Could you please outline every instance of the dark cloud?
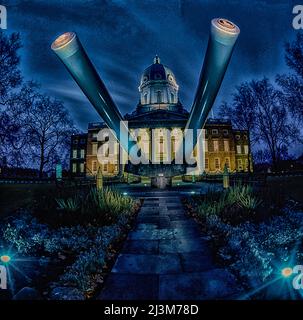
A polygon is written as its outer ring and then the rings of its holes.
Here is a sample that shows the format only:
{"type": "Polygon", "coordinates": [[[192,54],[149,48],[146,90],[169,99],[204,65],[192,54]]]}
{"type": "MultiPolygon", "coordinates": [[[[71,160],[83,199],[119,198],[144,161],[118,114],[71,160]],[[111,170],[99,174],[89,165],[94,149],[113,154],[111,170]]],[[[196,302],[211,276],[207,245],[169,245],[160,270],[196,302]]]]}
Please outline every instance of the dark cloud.
{"type": "Polygon", "coordinates": [[[159,54],[163,63],[167,65],[174,71],[180,86],[180,97],[186,107],[190,108],[194,95],[207,43],[210,20],[215,17],[221,16],[231,19],[241,27],[241,35],[216,103],[217,106],[221,101],[230,97],[234,87],[242,81],[265,76],[272,77],[277,73],[286,71],[283,55],[283,43],[294,38],[295,32],[292,28],[292,9],[295,2],[287,0],[253,0],[249,2],[241,0],[222,0],[218,1],[204,0],[141,0],[67,1],[37,1],[16,1],[10,0],[1,2],[8,7],[9,31],[20,31],[24,43],[22,65],[26,78],[39,80],[46,91],[64,101],[79,127],[85,129],[88,121],[95,121],[100,119],[49,48],[51,43],[60,33],[67,31],[77,31],[89,55],[96,66],[122,113],[132,111],[138,102],[138,85],[141,73],[151,63],[155,54],[159,54]]]}

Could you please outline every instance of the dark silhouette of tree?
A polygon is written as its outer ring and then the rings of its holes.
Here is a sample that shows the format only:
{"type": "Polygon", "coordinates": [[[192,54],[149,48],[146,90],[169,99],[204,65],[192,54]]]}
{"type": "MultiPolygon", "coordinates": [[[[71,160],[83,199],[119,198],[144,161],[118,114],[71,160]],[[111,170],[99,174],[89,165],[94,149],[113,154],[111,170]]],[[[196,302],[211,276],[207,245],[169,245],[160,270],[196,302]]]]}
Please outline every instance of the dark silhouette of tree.
{"type": "Polygon", "coordinates": [[[38,85],[33,82],[23,82],[19,67],[20,61],[18,51],[21,47],[20,35],[16,33],[7,36],[2,32],[0,32],[0,161],[2,157],[8,165],[12,165],[20,167],[39,167],[39,176],[42,177],[45,171],[53,169],[55,163],[60,162],[66,166],[69,157],[70,139],[71,134],[75,132],[75,128],[66,109],[64,108],[63,103],[40,92],[38,85]]]}
{"type": "Polygon", "coordinates": [[[263,80],[257,81],[252,81],[250,85],[253,90],[256,110],[256,134],[258,135],[258,139],[266,146],[270,154],[274,170],[278,170],[279,161],[282,160],[282,156],[292,143],[298,140],[300,136],[300,132],[297,126],[291,121],[286,108],[283,102],[284,101],[282,92],[277,89],[270,83],[268,79],[264,78],[263,80]]]}
{"type": "Polygon", "coordinates": [[[282,160],[291,143],[300,139],[300,132],[296,123],[290,117],[285,104],[285,98],[284,94],[270,83],[268,79],[264,78],[263,80],[244,83],[237,87],[230,104],[223,103],[220,109],[221,115],[230,117],[234,125],[241,129],[250,131],[250,145],[253,147],[258,144],[258,150],[262,149],[263,154],[270,155],[271,162],[273,166],[274,170],[278,170],[279,161],[282,160]]]}
{"type": "Polygon", "coordinates": [[[11,90],[16,88],[20,85],[22,80],[21,73],[19,69],[20,58],[18,54],[18,50],[22,47],[19,33],[14,33],[9,36],[6,36],[3,31],[0,31],[0,105],[5,105],[7,99],[11,92],[11,90]]]}
{"type": "Polygon", "coordinates": [[[20,34],[14,33],[9,36],[5,36],[4,32],[0,31],[0,154],[1,152],[0,160],[7,159],[7,155],[11,153],[8,149],[9,140],[12,140],[11,134],[18,130],[16,122],[9,109],[9,106],[12,101],[12,95],[18,88],[22,82],[21,71],[20,73],[19,66],[20,58],[17,51],[21,48],[20,34]]]}
{"type": "MultiPolygon", "coordinates": [[[[249,139],[250,151],[256,142],[257,135],[254,134],[255,129],[256,119],[255,104],[254,93],[251,87],[248,83],[244,83],[237,87],[236,86],[236,91],[233,95],[233,99],[231,105],[224,101],[220,108],[220,112],[221,116],[229,118],[232,122],[238,129],[245,130],[249,131],[249,139]]],[[[249,155],[248,164],[248,169],[251,173],[251,155],[249,155]]]]}
{"type": "Polygon", "coordinates": [[[284,102],[287,106],[293,117],[301,122],[303,119],[303,33],[297,33],[296,40],[291,43],[286,43],[285,48],[285,57],[286,63],[295,74],[283,75],[279,75],[276,77],[276,81],[280,86],[284,94],[284,102]]]}
{"type": "Polygon", "coordinates": [[[25,111],[24,127],[25,133],[27,150],[29,150],[32,159],[39,169],[39,176],[42,177],[45,170],[49,170],[53,168],[55,163],[59,161],[64,162],[68,157],[70,146],[70,136],[75,130],[71,119],[67,111],[64,107],[62,102],[51,98],[46,95],[40,94],[35,99],[35,100],[25,111]]]}

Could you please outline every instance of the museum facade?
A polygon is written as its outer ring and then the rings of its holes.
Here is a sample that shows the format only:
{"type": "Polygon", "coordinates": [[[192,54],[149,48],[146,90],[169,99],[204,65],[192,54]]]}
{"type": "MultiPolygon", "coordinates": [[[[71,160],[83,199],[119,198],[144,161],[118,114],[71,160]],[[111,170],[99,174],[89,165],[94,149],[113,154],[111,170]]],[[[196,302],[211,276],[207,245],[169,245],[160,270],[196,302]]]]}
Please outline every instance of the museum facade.
{"type": "MultiPolygon", "coordinates": [[[[166,66],[162,64],[158,56],[156,56],[152,65],[143,72],[139,86],[140,100],[135,110],[130,114],[125,114],[124,119],[127,123],[131,133],[136,133],[137,142],[144,154],[148,155],[149,159],[156,159],[159,164],[164,163],[170,159],[174,159],[177,151],[184,138],[184,131],[189,115],[188,111],[184,108],[178,97],[179,89],[174,73],[166,66]]],[[[222,173],[226,165],[230,172],[243,172],[248,171],[248,167],[252,165],[249,141],[249,132],[233,128],[232,124],[229,120],[215,119],[209,118],[205,126],[205,135],[200,136],[201,141],[197,145],[193,152],[193,156],[197,161],[196,167],[191,174],[198,175],[205,173],[222,173]],[[203,151],[204,158],[197,156],[203,151]]],[[[97,154],[102,143],[98,139],[98,132],[106,127],[105,123],[97,122],[88,124],[88,130],[87,134],[73,135],[71,143],[71,172],[73,176],[95,176],[100,167],[104,176],[112,177],[124,174],[125,166],[120,164],[120,144],[116,142],[112,152],[104,150],[102,162],[97,154]]],[[[148,164],[140,175],[153,176],[148,170],[148,164]]]]}

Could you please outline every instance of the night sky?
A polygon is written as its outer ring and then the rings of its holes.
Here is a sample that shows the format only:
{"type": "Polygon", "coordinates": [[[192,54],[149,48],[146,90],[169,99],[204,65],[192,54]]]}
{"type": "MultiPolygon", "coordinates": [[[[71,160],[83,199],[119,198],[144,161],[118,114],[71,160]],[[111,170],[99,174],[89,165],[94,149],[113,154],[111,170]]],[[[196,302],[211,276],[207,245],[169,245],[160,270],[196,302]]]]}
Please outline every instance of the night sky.
{"type": "Polygon", "coordinates": [[[140,76],[144,69],[152,63],[155,54],[159,55],[162,63],[171,68],[175,74],[180,88],[180,99],[186,108],[190,109],[194,96],[206,48],[211,18],[224,17],[236,23],[241,28],[241,34],[230,65],[216,102],[216,107],[224,100],[229,100],[235,86],[242,82],[264,77],[274,78],[275,74],[289,72],[285,65],[283,45],[287,41],[294,39],[297,31],[292,28],[292,9],[295,3],[288,0],[222,0],[218,1],[208,0],[130,0],[126,1],[116,0],[82,1],[78,0],[26,1],[2,0],[1,4],[6,5],[8,10],[8,29],[6,33],[17,31],[21,33],[23,43],[22,56],[22,69],[25,79],[38,81],[49,94],[64,101],[78,127],[85,131],[87,123],[101,120],[50,48],[52,41],[60,34],[67,31],[76,31],[112,96],[122,113],[131,112],[139,101],[138,87],[140,76]]]}

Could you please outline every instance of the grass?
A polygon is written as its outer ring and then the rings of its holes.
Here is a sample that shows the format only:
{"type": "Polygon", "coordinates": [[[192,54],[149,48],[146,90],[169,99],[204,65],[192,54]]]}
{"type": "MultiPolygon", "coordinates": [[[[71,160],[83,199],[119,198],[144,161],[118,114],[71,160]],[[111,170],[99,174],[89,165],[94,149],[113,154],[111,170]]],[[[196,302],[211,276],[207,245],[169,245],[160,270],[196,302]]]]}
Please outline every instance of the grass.
{"type": "Polygon", "coordinates": [[[289,198],[301,203],[303,202],[303,177],[298,176],[296,177],[269,177],[267,181],[267,188],[271,189],[274,191],[278,192],[282,192],[289,198]]]}
{"type": "Polygon", "coordinates": [[[28,207],[32,205],[37,194],[38,193],[51,191],[55,189],[55,185],[45,184],[8,184],[6,185],[0,185],[0,218],[13,214],[17,209],[28,207]]]}

